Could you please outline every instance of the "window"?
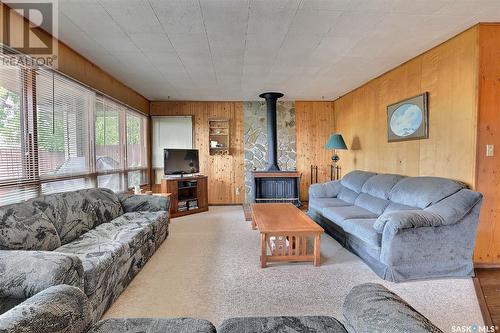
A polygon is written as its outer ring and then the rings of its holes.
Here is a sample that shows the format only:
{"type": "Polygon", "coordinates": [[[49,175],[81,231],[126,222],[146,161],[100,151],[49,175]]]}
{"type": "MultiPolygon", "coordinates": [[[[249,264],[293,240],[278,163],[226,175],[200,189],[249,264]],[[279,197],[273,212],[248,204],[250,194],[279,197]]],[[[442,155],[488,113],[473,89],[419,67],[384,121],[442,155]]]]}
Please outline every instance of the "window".
{"type": "Polygon", "coordinates": [[[134,111],[103,96],[99,96],[96,102],[95,125],[96,169],[99,176],[97,179],[99,187],[105,187],[117,191],[122,191],[136,185],[142,185],[147,183],[148,166],[147,157],[147,118],[134,111]]]}
{"type": "MultiPolygon", "coordinates": [[[[148,139],[148,118],[133,110],[104,96],[96,95],[95,91],[52,70],[43,68],[36,69],[22,66],[12,66],[7,62],[0,62],[0,205],[17,202],[44,194],[67,191],[98,186],[110,188],[116,191],[122,191],[135,185],[148,184],[148,165],[147,149],[148,139]]],[[[5,53],[1,57],[9,57],[5,53]]]]}
{"type": "Polygon", "coordinates": [[[154,147],[152,154],[154,173],[154,183],[159,184],[164,175],[164,159],[163,161],[164,148],[184,148],[191,149],[193,146],[193,118],[190,116],[159,116],[157,117],[152,117],[152,147],[154,147]]]}
{"type": "Polygon", "coordinates": [[[41,178],[48,178],[86,174],[91,173],[90,147],[89,136],[89,119],[92,114],[94,96],[93,92],[74,83],[65,78],[47,71],[41,71],[37,78],[36,84],[37,100],[37,134],[39,174],[41,178]]]}
{"type": "Polygon", "coordinates": [[[22,92],[25,80],[23,73],[20,67],[7,66],[2,64],[0,67],[0,183],[6,184],[12,182],[16,183],[25,177],[23,170],[23,151],[24,147],[22,133],[23,133],[22,100],[22,92]]]}

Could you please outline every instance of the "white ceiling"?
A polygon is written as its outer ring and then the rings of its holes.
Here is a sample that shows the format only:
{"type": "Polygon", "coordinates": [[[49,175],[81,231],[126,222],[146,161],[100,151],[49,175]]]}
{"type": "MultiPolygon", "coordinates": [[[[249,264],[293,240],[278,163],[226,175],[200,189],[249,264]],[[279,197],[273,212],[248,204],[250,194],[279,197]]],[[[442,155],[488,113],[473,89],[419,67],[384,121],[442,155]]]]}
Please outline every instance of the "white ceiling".
{"type": "Polygon", "coordinates": [[[259,93],[270,90],[284,92],[286,99],[331,100],[343,94],[479,22],[500,21],[500,0],[60,0],[59,38],[93,62],[150,100],[256,100],[259,93]]]}

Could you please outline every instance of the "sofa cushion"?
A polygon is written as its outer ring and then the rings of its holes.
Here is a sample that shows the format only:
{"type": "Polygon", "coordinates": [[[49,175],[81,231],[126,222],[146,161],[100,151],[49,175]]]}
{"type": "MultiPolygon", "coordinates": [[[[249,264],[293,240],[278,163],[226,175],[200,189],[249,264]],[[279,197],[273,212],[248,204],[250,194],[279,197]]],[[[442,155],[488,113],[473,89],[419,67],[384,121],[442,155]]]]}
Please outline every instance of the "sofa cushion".
{"type": "Polygon", "coordinates": [[[327,207],[331,207],[346,206],[351,205],[351,204],[340,199],[334,198],[310,198],[309,203],[309,208],[311,208],[321,212],[323,208],[327,207]]]}
{"type": "Polygon", "coordinates": [[[62,244],[66,244],[76,239],[81,235],[96,227],[100,222],[95,212],[94,207],[91,202],[84,194],[85,190],[80,191],[76,191],[46,195],[29,201],[35,206],[45,213],[48,218],[52,221],[59,235],[62,244]]]}
{"type": "Polygon", "coordinates": [[[169,221],[168,218],[168,213],[164,211],[159,211],[157,212],[134,212],[126,213],[111,221],[111,224],[118,226],[131,226],[131,225],[139,227],[151,227],[155,244],[160,244],[162,240],[162,236],[168,226],[169,221]]]}
{"type": "Polygon", "coordinates": [[[368,179],[376,175],[376,173],[369,172],[356,170],[348,173],[340,181],[343,186],[357,193],[360,193],[363,186],[368,179]]]}
{"type": "Polygon", "coordinates": [[[339,321],[332,317],[322,316],[281,316],[279,317],[244,317],[230,318],[223,321],[217,330],[220,333],[263,333],[286,332],[292,333],[307,332],[343,333],[348,333],[339,321]]]}
{"type": "Polygon", "coordinates": [[[61,245],[60,239],[56,230],[53,224],[44,213],[28,202],[21,202],[23,203],[9,205],[0,207],[0,250],[34,250],[49,251],[53,250],[61,245]]]}
{"type": "Polygon", "coordinates": [[[384,213],[387,213],[395,211],[410,210],[414,210],[419,209],[419,208],[401,204],[392,202],[389,202],[389,205],[385,208],[384,213]]]}
{"type": "Polygon", "coordinates": [[[378,174],[368,179],[364,184],[360,192],[366,193],[378,198],[384,199],[388,199],[390,192],[397,182],[406,177],[401,175],[387,174],[378,174]]]}
{"type": "Polygon", "coordinates": [[[344,231],[355,236],[373,247],[381,247],[382,234],[376,231],[373,226],[376,220],[377,219],[351,219],[343,221],[342,226],[344,231]]]}
{"type": "Polygon", "coordinates": [[[407,177],[398,182],[391,191],[389,199],[393,202],[409,206],[413,206],[422,209],[428,207],[466,187],[464,184],[453,180],[437,177],[407,177]]]}
{"type": "Polygon", "coordinates": [[[323,216],[334,222],[342,227],[343,227],[342,221],[352,219],[375,218],[379,216],[361,207],[356,206],[352,206],[334,207],[330,207],[324,208],[322,212],[323,216]]]}
{"type": "Polygon", "coordinates": [[[102,320],[95,324],[88,333],[134,333],[138,332],[157,333],[215,333],[216,330],[212,323],[206,320],[187,318],[113,318],[102,320]]]}
{"type": "Polygon", "coordinates": [[[104,188],[95,188],[91,189],[83,190],[84,194],[90,201],[94,207],[97,217],[101,223],[109,222],[124,213],[123,208],[118,197],[112,190],[104,188]]]}
{"type": "Polygon", "coordinates": [[[118,225],[111,223],[106,223],[99,226],[95,229],[99,234],[115,242],[128,245],[128,249],[131,256],[145,244],[150,240],[154,243],[154,224],[147,224],[133,223],[118,225]]]}
{"type": "Polygon", "coordinates": [[[335,180],[337,181],[331,181],[324,183],[311,184],[309,188],[309,197],[312,198],[332,198],[337,196],[339,192],[342,187],[339,180],[335,180]]]}
{"type": "Polygon", "coordinates": [[[359,193],[352,190],[346,187],[342,187],[337,197],[338,198],[352,205],[355,201],[359,194],[359,193]]]}
{"type": "Polygon", "coordinates": [[[129,257],[128,243],[124,242],[123,243],[109,239],[107,233],[102,230],[93,229],[72,242],[64,245],[54,251],[65,253],[76,254],[81,260],[83,265],[85,285],[84,290],[87,295],[91,295],[100,287],[102,283],[107,283],[114,278],[113,273],[117,267],[122,266],[129,257]]]}
{"type": "Polygon", "coordinates": [[[360,193],[355,202],[355,205],[366,209],[378,215],[382,214],[387,206],[389,205],[390,201],[388,200],[379,198],[366,193],[360,193]]]}

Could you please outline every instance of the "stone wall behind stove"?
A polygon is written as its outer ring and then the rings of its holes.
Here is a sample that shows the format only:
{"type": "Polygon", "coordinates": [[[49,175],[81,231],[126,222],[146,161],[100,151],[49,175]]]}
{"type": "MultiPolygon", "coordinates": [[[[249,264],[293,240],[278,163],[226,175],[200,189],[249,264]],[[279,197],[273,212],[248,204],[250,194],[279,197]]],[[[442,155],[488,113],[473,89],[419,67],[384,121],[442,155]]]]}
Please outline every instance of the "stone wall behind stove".
{"type": "MultiPolygon", "coordinates": [[[[246,202],[250,202],[253,197],[252,188],[252,171],[262,171],[266,169],[268,163],[267,154],[267,126],[266,105],[265,101],[250,101],[243,103],[244,117],[244,147],[245,169],[245,194],[246,202]]],[[[292,101],[277,101],[278,164],[282,171],[296,171],[296,135],[295,112],[295,103],[292,101]]]]}

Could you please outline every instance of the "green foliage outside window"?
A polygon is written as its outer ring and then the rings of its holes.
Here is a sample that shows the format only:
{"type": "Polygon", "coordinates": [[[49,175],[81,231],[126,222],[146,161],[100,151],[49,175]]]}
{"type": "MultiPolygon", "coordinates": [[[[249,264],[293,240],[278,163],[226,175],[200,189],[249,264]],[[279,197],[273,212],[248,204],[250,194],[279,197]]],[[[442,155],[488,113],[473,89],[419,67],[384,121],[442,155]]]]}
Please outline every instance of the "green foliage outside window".
{"type": "Polygon", "coordinates": [[[5,88],[0,86],[0,141],[9,142],[20,142],[21,137],[20,124],[20,96],[17,94],[5,88]]]}

